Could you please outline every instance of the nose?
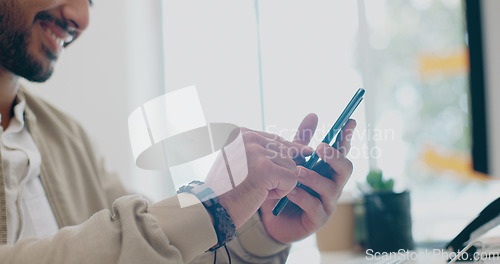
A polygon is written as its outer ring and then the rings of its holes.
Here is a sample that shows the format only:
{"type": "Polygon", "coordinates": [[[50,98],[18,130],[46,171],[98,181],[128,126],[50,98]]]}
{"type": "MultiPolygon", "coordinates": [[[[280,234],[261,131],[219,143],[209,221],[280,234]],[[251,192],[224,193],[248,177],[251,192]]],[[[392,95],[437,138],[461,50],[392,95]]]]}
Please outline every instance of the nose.
{"type": "Polygon", "coordinates": [[[85,30],[88,26],[89,22],[89,0],[66,0],[64,5],[62,7],[62,15],[64,19],[68,22],[70,27],[75,27],[76,31],[80,33],[85,30]]]}

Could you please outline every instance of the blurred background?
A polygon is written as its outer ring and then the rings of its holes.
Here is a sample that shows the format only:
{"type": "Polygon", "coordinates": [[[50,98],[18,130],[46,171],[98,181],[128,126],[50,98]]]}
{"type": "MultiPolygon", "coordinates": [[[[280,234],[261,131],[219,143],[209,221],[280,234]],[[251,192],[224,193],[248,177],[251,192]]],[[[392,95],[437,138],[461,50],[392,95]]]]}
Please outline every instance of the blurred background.
{"type": "MultiPolygon", "coordinates": [[[[118,171],[127,186],[155,200],[173,195],[174,188],[170,176],[203,177],[210,167],[212,156],[172,168],[168,171],[145,171],[137,168],[131,154],[127,123],[129,113],[157,96],[191,85],[196,85],[207,122],[226,122],[279,134],[290,140],[302,118],[313,111],[319,118],[318,131],[311,146],[317,146],[359,86],[367,90],[365,99],[353,116],[358,124],[349,157],[356,167],[345,192],[355,199],[361,194],[356,184],[364,182],[369,170],[383,170],[384,178],[395,180],[395,190],[410,190],[412,201],[413,237],[417,243],[450,240],[486,205],[499,195],[498,175],[478,173],[472,169],[472,136],[469,73],[469,54],[464,1],[458,0],[276,0],[272,1],[192,0],[108,0],[95,2],[91,10],[91,23],[86,33],[66,50],[57,65],[53,78],[45,84],[24,84],[32,90],[79,120],[94,138],[113,171],[118,171]]],[[[303,263],[304,258],[319,264],[320,256],[313,236],[294,246],[288,263],[303,263]]]]}

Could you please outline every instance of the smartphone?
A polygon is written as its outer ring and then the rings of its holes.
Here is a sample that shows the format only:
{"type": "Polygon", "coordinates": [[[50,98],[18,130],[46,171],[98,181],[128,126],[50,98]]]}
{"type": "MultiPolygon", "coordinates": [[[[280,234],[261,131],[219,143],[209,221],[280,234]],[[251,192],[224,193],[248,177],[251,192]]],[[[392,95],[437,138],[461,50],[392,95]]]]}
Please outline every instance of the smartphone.
{"type": "MultiPolygon", "coordinates": [[[[364,89],[360,88],[353,97],[348,104],[339,117],[323,140],[322,142],[332,145],[333,140],[335,139],[337,135],[345,125],[357,107],[363,99],[365,93],[364,89]]],[[[288,198],[286,196],[279,200],[279,201],[273,209],[272,211],[275,216],[279,215],[288,202],[288,198]]],[[[308,160],[304,166],[306,168],[311,169],[318,163],[319,157],[315,151],[312,156],[308,160]]],[[[298,182],[297,187],[310,189],[304,186],[298,182]]]]}

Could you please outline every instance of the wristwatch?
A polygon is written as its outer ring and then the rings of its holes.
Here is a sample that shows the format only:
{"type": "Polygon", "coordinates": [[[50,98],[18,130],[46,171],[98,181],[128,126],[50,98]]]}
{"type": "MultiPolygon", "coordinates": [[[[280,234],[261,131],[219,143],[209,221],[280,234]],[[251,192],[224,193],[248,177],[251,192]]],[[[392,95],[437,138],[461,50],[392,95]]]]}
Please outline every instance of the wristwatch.
{"type": "Polygon", "coordinates": [[[176,194],[187,192],[195,195],[203,204],[206,209],[213,217],[213,224],[217,235],[218,243],[208,250],[214,251],[223,246],[228,242],[232,240],[236,235],[236,230],[234,224],[226,210],[219,202],[217,195],[208,187],[201,181],[192,181],[187,185],[180,187],[176,194]]]}

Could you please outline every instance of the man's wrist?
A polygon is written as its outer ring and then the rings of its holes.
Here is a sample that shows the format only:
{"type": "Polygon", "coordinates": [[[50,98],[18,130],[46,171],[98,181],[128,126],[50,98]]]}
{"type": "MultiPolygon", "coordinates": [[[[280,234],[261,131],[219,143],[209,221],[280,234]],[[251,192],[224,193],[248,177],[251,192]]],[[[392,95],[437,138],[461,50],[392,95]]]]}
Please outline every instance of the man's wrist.
{"type": "Polygon", "coordinates": [[[235,226],[230,216],[226,210],[219,202],[218,198],[213,191],[202,182],[198,181],[194,181],[186,186],[182,186],[177,193],[188,192],[193,194],[202,202],[210,216],[215,230],[217,235],[218,243],[213,247],[209,250],[215,250],[223,246],[234,238],[236,234],[235,226]]]}
{"type": "Polygon", "coordinates": [[[260,218],[259,213],[255,213],[238,231],[238,239],[243,249],[252,255],[265,258],[279,253],[290,249],[291,244],[284,244],[273,239],[267,232],[260,218]]]}
{"type": "Polygon", "coordinates": [[[241,184],[230,190],[226,192],[219,195],[219,201],[223,207],[227,210],[233,221],[237,229],[244,225],[257,211],[265,200],[267,194],[250,185],[248,182],[242,182],[241,184]]]}

